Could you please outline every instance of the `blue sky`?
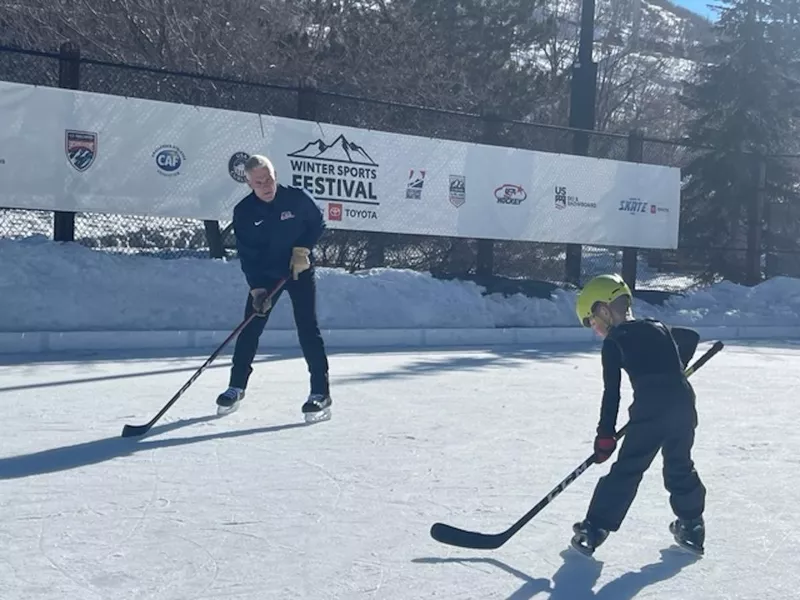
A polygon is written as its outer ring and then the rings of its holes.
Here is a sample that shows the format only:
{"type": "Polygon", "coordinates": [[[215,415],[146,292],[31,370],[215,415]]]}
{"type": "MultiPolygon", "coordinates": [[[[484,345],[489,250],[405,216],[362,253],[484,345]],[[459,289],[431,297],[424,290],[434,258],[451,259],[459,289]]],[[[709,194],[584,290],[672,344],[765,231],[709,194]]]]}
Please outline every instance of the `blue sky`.
{"type": "Polygon", "coordinates": [[[714,20],[716,17],[716,13],[711,11],[711,9],[706,5],[711,4],[717,4],[712,0],[673,0],[674,3],[685,7],[714,20]]]}

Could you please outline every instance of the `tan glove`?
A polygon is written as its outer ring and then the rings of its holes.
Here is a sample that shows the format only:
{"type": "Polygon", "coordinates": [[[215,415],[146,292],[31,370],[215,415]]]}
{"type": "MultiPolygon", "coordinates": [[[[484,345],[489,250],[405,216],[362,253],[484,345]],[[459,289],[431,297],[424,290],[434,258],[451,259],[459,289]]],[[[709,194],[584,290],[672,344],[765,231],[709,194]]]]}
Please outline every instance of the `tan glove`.
{"type": "Polygon", "coordinates": [[[250,291],[250,296],[251,294],[253,308],[256,314],[260,316],[265,316],[271,308],[272,306],[271,298],[269,296],[269,291],[264,288],[255,288],[250,291]]]}
{"type": "Polygon", "coordinates": [[[292,256],[290,260],[290,267],[292,271],[293,280],[297,280],[299,274],[309,269],[311,265],[309,257],[310,253],[309,249],[301,247],[293,247],[292,256]]]}

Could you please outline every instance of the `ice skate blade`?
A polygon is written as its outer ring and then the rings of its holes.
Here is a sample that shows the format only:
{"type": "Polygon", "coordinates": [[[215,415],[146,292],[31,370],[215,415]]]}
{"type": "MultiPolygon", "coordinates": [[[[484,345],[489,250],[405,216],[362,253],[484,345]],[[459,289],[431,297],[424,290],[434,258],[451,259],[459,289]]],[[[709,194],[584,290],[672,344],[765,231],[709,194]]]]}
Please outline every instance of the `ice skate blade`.
{"type": "Polygon", "coordinates": [[[700,557],[704,557],[704,549],[689,545],[688,545],[677,540],[675,540],[676,550],[685,553],[695,556],[700,557]]]}
{"type": "Polygon", "coordinates": [[[573,550],[588,558],[593,558],[594,549],[588,548],[584,546],[580,543],[580,536],[574,536],[571,540],[570,544],[573,550]]]}
{"type": "Polygon", "coordinates": [[[236,402],[235,404],[229,407],[221,406],[217,405],[217,416],[223,416],[231,414],[237,411],[239,407],[239,402],[236,402]]]}
{"type": "Polygon", "coordinates": [[[304,413],[305,423],[316,423],[331,420],[331,412],[330,408],[325,408],[323,410],[311,413],[304,413]]]}

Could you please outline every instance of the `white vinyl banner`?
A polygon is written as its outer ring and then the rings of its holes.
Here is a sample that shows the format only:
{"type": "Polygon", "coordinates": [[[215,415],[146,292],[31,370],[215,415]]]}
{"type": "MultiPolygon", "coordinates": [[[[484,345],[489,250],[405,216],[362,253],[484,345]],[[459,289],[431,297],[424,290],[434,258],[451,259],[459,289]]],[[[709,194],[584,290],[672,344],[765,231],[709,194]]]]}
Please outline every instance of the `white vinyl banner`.
{"type": "Polygon", "coordinates": [[[265,154],[275,163],[279,182],[305,188],[315,197],[330,228],[366,231],[509,240],[658,248],[677,248],[680,198],[680,170],[675,168],[433,139],[262,115],[85,92],[0,82],[0,207],[226,220],[231,220],[233,206],[249,192],[242,167],[249,154],[265,154]]]}

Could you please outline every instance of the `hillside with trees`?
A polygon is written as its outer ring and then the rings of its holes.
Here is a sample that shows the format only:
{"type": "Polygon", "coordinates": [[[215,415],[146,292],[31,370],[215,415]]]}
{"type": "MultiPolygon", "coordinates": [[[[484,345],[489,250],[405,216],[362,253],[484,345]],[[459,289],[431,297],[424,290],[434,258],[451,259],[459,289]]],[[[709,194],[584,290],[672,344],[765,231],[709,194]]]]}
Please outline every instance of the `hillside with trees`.
{"type": "MultiPolygon", "coordinates": [[[[296,84],[298,80],[312,80],[322,89],[368,97],[476,113],[491,111],[510,118],[560,124],[567,123],[569,68],[576,58],[580,0],[225,0],[59,0],[30,0],[0,3],[0,44],[51,52],[67,39],[78,43],[84,57],[272,83],[296,84]]],[[[626,131],[638,126],[655,135],[676,133],[663,117],[679,110],[669,95],[691,68],[699,46],[711,33],[707,21],[664,0],[600,0],[597,7],[595,56],[599,64],[598,129],[626,131]]],[[[0,77],[14,79],[7,62],[0,77]]]]}

